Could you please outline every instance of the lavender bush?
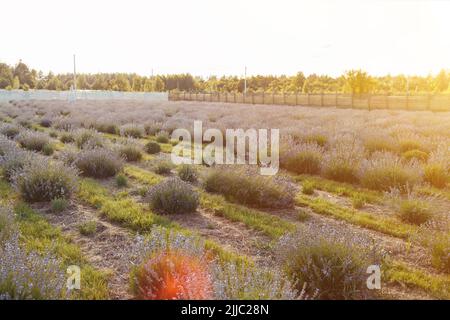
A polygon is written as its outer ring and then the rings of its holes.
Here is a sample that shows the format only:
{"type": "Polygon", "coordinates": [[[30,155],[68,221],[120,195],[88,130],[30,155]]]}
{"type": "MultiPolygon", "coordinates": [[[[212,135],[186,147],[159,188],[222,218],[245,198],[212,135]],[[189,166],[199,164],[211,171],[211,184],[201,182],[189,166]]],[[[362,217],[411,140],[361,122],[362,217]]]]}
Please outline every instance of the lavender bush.
{"type": "Polygon", "coordinates": [[[49,254],[41,255],[34,251],[26,252],[19,244],[19,235],[15,234],[0,246],[0,299],[12,299],[17,300],[34,299],[60,299],[64,297],[64,287],[66,279],[65,274],[61,267],[61,262],[49,254]]]}
{"type": "MultiPolygon", "coordinates": [[[[299,292],[287,278],[277,270],[272,270],[264,268],[260,269],[250,265],[240,264],[235,261],[225,261],[211,260],[210,256],[204,242],[201,238],[191,235],[187,235],[160,227],[155,227],[147,237],[138,236],[129,253],[129,259],[132,265],[139,265],[155,252],[175,250],[204,259],[205,264],[209,265],[209,269],[213,286],[213,298],[222,300],[235,299],[304,299],[308,298],[303,290],[299,292]]],[[[131,276],[131,287],[135,286],[135,279],[132,269],[131,276]]]]}
{"type": "Polygon", "coordinates": [[[5,123],[1,123],[3,124],[0,124],[0,134],[7,136],[9,138],[13,138],[17,136],[20,132],[21,130],[17,125],[5,123]]]}
{"type": "Polygon", "coordinates": [[[19,241],[20,235],[14,222],[13,213],[8,208],[0,207],[0,300],[8,300],[13,299],[17,300],[32,299],[60,299],[65,297],[65,293],[64,286],[66,282],[66,277],[64,272],[61,267],[61,261],[55,258],[48,253],[42,255],[34,251],[27,251],[20,245],[19,241]]]}
{"type": "Polygon", "coordinates": [[[122,156],[125,160],[129,162],[138,161],[142,159],[142,148],[137,142],[132,139],[127,139],[127,140],[120,144],[117,149],[120,156],[122,156]]]}
{"type": "Polygon", "coordinates": [[[74,164],[81,172],[83,175],[98,178],[104,178],[113,176],[121,170],[123,166],[123,159],[119,157],[116,153],[110,150],[102,148],[94,148],[90,149],[82,150],[76,157],[74,164]]]}
{"type": "Polygon", "coordinates": [[[31,152],[21,149],[17,147],[13,147],[8,150],[2,155],[0,157],[0,168],[2,168],[4,177],[7,181],[11,181],[12,175],[16,172],[20,171],[23,167],[31,162],[39,156],[31,152]]]}
{"type": "Polygon", "coordinates": [[[239,170],[219,169],[214,169],[209,172],[205,179],[204,184],[206,191],[223,194],[228,200],[238,201],[243,204],[248,205],[265,208],[285,208],[293,206],[293,195],[291,191],[281,183],[276,182],[273,178],[251,175],[239,170]]]}
{"type": "Polygon", "coordinates": [[[48,135],[40,132],[30,131],[23,131],[15,138],[22,147],[31,151],[41,151],[43,150],[45,146],[49,145],[50,141],[50,139],[48,135]]]}
{"type": "Polygon", "coordinates": [[[59,162],[30,161],[22,169],[14,172],[12,177],[13,183],[23,199],[30,202],[47,201],[57,198],[68,198],[76,188],[77,184],[77,170],[72,167],[66,166],[59,162]]]}
{"type": "Polygon", "coordinates": [[[197,208],[199,204],[199,197],[197,192],[187,183],[178,178],[169,178],[149,189],[146,199],[150,204],[152,208],[158,211],[169,214],[177,214],[194,212],[197,208]]]}
{"type": "Polygon", "coordinates": [[[287,273],[293,281],[297,281],[297,284],[307,283],[306,292],[312,294],[311,289],[318,290],[318,299],[363,299],[370,298],[371,294],[366,285],[367,275],[366,271],[369,265],[381,265],[381,255],[369,240],[348,231],[339,230],[327,225],[307,225],[294,234],[287,235],[280,240],[277,251],[287,273]]]}
{"type": "Polygon", "coordinates": [[[120,129],[120,132],[121,136],[129,137],[134,138],[140,138],[144,135],[145,131],[143,126],[132,123],[130,124],[123,125],[120,129]]]}
{"type": "Polygon", "coordinates": [[[371,159],[364,160],[361,166],[359,173],[362,185],[367,188],[376,190],[385,191],[395,188],[404,191],[414,186],[422,181],[422,169],[416,161],[405,162],[400,158],[393,154],[389,153],[375,153],[371,159]]]}
{"type": "Polygon", "coordinates": [[[101,137],[98,133],[97,131],[88,129],[78,129],[75,133],[75,143],[79,149],[85,149],[97,147],[101,147],[103,146],[103,142],[101,137]]]}

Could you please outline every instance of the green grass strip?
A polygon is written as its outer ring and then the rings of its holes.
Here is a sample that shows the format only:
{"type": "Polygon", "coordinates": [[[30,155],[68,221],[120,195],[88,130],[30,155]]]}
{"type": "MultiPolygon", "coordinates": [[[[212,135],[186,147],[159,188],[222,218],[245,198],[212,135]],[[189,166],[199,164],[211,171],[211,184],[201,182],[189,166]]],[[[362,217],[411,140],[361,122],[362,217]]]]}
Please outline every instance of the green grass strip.
{"type": "Polygon", "coordinates": [[[152,186],[164,180],[164,177],[161,176],[157,174],[144,169],[138,168],[140,167],[130,165],[126,165],[124,168],[124,173],[131,178],[136,180],[146,185],[151,186],[152,186]]]}
{"type": "Polygon", "coordinates": [[[404,284],[411,287],[415,287],[423,290],[434,297],[447,300],[450,299],[450,276],[446,275],[433,275],[419,269],[410,267],[401,262],[391,260],[384,264],[384,272],[383,274],[389,282],[404,284]]]}
{"type": "Polygon", "coordinates": [[[356,187],[356,186],[346,183],[342,183],[327,179],[316,176],[306,175],[299,175],[294,177],[295,180],[299,182],[308,182],[312,184],[315,189],[324,191],[332,193],[340,196],[344,196],[354,198],[360,198],[365,200],[365,202],[375,204],[383,202],[383,196],[381,193],[374,191],[356,187]]]}
{"type": "Polygon", "coordinates": [[[244,223],[249,228],[260,231],[272,238],[276,239],[291,231],[295,231],[296,225],[276,216],[263,212],[248,208],[241,205],[228,203],[223,196],[209,194],[201,190],[200,195],[200,203],[203,208],[209,210],[215,215],[224,217],[231,221],[244,223]]]}
{"type": "Polygon", "coordinates": [[[154,224],[163,225],[167,227],[173,224],[167,219],[155,214],[143,205],[135,202],[131,199],[119,197],[117,198],[111,197],[107,189],[94,180],[85,178],[81,180],[78,192],[78,196],[80,199],[97,208],[102,215],[111,221],[119,223],[132,230],[139,232],[150,231],[154,224]]]}
{"type": "Polygon", "coordinates": [[[305,206],[310,208],[317,213],[340,219],[350,223],[356,225],[369,229],[381,232],[385,234],[404,239],[407,239],[411,234],[417,230],[417,227],[402,223],[395,219],[377,216],[376,215],[353,209],[349,209],[333,203],[321,198],[310,198],[299,193],[296,198],[297,205],[301,206],[305,206]]]}

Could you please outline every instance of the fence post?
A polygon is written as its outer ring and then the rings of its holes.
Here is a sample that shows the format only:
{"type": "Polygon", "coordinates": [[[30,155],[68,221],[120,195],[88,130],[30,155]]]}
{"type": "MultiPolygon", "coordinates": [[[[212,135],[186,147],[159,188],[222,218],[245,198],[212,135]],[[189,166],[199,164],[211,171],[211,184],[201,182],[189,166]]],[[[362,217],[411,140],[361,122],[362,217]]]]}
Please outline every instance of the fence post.
{"type": "Polygon", "coordinates": [[[225,92],[225,102],[228,103],[228,92],[225,92]]]}
{"type": "Polygon", "coordinates": [[[321,92],[321,107],[325,106],[324,105],[324,94],[325,93],[321,92]]]}
{"type": "Polygon", "coordinates": [[[265,93],[263,90],[262,95],[262,103],[264,106],[265,102],[265,93]]]}

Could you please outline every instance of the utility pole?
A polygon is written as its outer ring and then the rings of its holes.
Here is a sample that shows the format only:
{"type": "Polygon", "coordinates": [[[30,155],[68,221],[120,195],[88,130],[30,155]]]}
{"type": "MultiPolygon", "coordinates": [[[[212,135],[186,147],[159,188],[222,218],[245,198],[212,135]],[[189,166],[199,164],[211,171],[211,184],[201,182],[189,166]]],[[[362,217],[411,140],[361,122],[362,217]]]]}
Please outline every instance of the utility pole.
{"type": "Polygon", "coordinates": [[[247,81],[246,76],[247,72],[247,68],[245,65],[244,78],[244,96],[246,95],[247,89],[247,81]]]}
{"type": "Polygon", "coordinates": [[[74,53],[73,58],[73,69],[74,83],[74,87],[73,85],[75,93],[76,93],[77,88],[76,73],[76,58],[74,53]]]}

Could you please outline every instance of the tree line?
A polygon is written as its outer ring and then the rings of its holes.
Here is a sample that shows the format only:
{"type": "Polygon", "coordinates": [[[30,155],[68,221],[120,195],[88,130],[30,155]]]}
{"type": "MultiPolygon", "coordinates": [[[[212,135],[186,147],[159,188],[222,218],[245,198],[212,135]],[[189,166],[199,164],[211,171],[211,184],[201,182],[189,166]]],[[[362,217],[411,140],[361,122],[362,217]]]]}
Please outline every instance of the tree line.
{"type": "MultiPolygon", "coordinates": [[[[356,94],[373,93],[382,93],[386,94],[399,93],[450,93],[450,72],[442,69],[437,75],[419,76],[393,75],[379,76],[373,76],[362,70],[349,70],[342,75],[335,77],[313,74],[306,76],[302,71],[293,76],[280,75],[282,76],[260,75],[247,77],[247,92],[288,92],[311,93],[352,93],[356,94]]],[[[169,91],[173,90],[199,92],[243,92],[245,87],[244,78],[235,76],[211,76],[207,78],[195,77],[190,74],[178,74],[147,76],[143,76],[133,73],[100,73],[96,74],[77,74],[76,88],[86,90],[104,90],[144,92],[157,91],[169,91]]],[[[20,60],[14,67],[0,62],[0,89],[24,89],[69,90],[74,84],[73,74],[55,74],[51,72],[47,74],[30,68],[20,60]]]]}

